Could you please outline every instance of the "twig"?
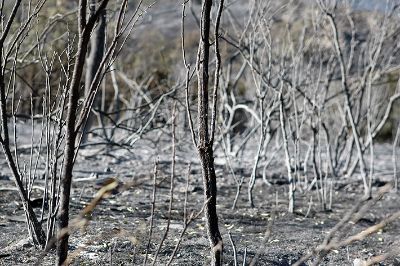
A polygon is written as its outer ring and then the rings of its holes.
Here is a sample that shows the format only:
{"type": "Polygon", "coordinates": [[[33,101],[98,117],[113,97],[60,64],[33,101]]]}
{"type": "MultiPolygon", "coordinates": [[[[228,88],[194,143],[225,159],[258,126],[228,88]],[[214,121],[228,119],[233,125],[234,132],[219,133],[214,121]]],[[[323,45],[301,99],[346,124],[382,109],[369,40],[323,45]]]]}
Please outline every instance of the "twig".
{"type": "Polygon", "coordinates": [[[156,189],[157,169],[158,165],[158,161],[156,161],[154,165],[153,184],[153,188],[151,206],[151,212],[149,230],[149,234],[147,243],[146,247],[145,258],[143,264],[144,266],[147,264],[147,260],[150,247],[151,240],[152,238],[153,227],[154,215],[155,207],[156,189]]]}
{"type": "Polygon", "coordinates": [[[237,263],[237,253],[235,244],[233,240],[230,232],[228,232],[228,236],[231,244],[232,246],[233,252],[234,262],[234,266],[235,266],[239,265],[237,263]]]}
{"type": "Polygon", "coordinates": [[[155,265],[159,253],[163,245],[163,244],[167,237],[169,232],[170,226],[172,209],[173,201],[174,183],[175,173],[176,151],[176,138],[175,134],[176,120],[176,102],[174,102],[172,110],[172,130],[171,128],[172,134],[172,160],[171,167],[170,188],[170,193],[169,198],[170,198],[169,202],[168,217],[167,223],[164,234],[162,238],[155,254],[154,257],[152,265],[155,265]]]}

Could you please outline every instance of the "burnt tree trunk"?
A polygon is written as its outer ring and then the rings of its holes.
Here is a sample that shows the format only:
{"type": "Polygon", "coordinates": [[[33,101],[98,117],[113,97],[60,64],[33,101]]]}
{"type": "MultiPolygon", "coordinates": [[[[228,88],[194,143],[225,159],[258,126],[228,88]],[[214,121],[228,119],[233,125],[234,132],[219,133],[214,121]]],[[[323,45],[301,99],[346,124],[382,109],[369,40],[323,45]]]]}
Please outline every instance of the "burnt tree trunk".
{"type": "Polygon", "coordinates": [[[219,229],[217,212],[216,207],[217,188],[215,171],[214,164],[213,149],[212,145],[208,145],[203,149],[202,147],[198,147],[199,156],[201,161],[204,192],[205,200],[208,200],[205,207],[205,212],[207,231],[209,241],[211,247],[212,265],[222,265],[222,260],[223,244],[221,235],[219,229]]]}
{"type": "Polygon", "coordinates": [[[58,233],[60,234],[57,246],[57,251],[58,265],[62,265],[66,260],[68,252],[68,244],[69,234],[61,231],[67,229],[69,224],[69,210],[70,194],[72,182],[72,173],[74,161],[75,147],[76,137],[75,126],[79,96],[80,81],[82,76],[83,68],[87,46],[81,39],[80,35],[80,42],[78,46],[78,54],[76,58],[72,81],[69,91],[67,118],[66,140],[64,152],[64,160],[61,179],[60,204],[60,208],[58,214],[58,233]]]}
{"type": "Polygon", "coordinates": [[[86,20],[86,10],[87,4],[86,0],[80,0],[79,7],[79,29],[78,48],[71,82],[68,93],[69,93],[68,106],[66,122],[66,142],[64,150],[64,159],[61,180],[60,205],[58,215],[58,229],[57,258],[57,264],[62,266],[65,262],[68,254],[68,241],[69,235],[68,231],[69,221],[69,206],[72,181],[72,173],[74,164],[76,137],[77,137],[76,124],[78,110],[79,92],[87,50],[92,31],[99,16],[106,7],[109,1],[110,0],[103,0],[95,13],[89,17],[88,23],[86,20]]]}
{"type": "MultiPolygon", "coordinates": [[[[89,55],[87,59],[87,63],[85,81],[85,94],[87,97],[90,93],[90,89],[103,58],[105,50],[106,20],[106,10],[102,10],[99,17],[97,22],[97,26],[94,30],[91,37],[90,42],[90,51],[89,55]]],[[[87,140],[87,135],[93,125],[95,120],[95,116],[91,112],[89,115],[83,131],[82,142],[84,144],[87,140]]],[[[91,4],[90,9],[92,14],[94,14],[96,5],[98,2],[98,0],[90,0],[91,4]]],[[[98,97],[96,95],[93,105],[94,108],[99,108],[100,106],[98,97]]]]}
{"type": "MultiPolygon", "coordinates": [[[[213,148],[213,144],[214,126],[211,127],[211,137],[209,131],[209,84],[209,76],[210,36],[211,16],[212,0],[204,0],[202,8],[201,27],[200,40],[196,68],[198,80],[198,141],[197,148],[202,167],[202,174],[204,190],[204,197],[206,202],[205,209],[205,213],[208,237],[211,247],[212,265],[222,265],[222,261],[223,243],[218,224],[218,219],[216,207],[217,197],[217,190],[216,177],[214,165],[213,148]]],[[[213,113],[212,121],[215,121],[215,111],[213,113]]],[[[219,71],[219,65],[216,70],[219,71]]]]}

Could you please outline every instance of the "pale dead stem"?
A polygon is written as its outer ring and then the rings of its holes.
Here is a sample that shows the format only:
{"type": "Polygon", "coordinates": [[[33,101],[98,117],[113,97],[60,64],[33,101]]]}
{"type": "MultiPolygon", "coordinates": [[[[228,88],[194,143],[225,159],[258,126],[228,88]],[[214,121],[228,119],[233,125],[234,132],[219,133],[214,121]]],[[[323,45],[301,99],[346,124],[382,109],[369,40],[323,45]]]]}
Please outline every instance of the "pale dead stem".
{"type": "MultiPolygon", "coordinates": [[[[363,216],[371,207],[374,204],[378,201],[388,192],[393,188],[389,184],[380,189],[376,197],[371,199],[365,198],[357,203],[330,231],[321,245],[319,245],[295,263],[294,266],[299,266],[314,257],[317,258],[311,263],[314,265],[318,265],[321,260],[331,252],[340,248],[348,246],[353,243],[364,239],[373,234],[378,232],[389,224],[400,218],[400,211],[395,212],[380,222],[360,232],[343,239],[341,239],[363,216]]],[[[385,255],[375,257],[372,261],[376,263],[378,259],[384,259],[395,251],[391,251],[385,255]]]]}

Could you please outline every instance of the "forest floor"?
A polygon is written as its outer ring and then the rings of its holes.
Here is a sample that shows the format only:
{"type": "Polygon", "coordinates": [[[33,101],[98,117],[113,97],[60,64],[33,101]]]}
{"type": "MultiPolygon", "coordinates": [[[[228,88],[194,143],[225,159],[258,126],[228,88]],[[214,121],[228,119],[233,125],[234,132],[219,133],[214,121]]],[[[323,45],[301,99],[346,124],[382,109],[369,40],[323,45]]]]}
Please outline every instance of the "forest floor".
{"type": "MultiPolygon", "coordinates": [[[[144,140],[137,143],[133,153],[114,148],[108,149],[92,146],[81,151],[75,168],[71,204],[71,217],[75,217],[93,198],[106,178],[117,178],[123,187],[102,201],[95,209],[85,230],[74,232],[70,238],[70,253],[73,257],[72,265],[126,265],[143,265],[149,233],[154,162],[158,157],[158,167],[153,235],[149,249],[148,262],[152,262],[159,243],[166,229],[170,191],[171,145],[165,140],[164,145],[152,145],[144,140]]],[[[218,179],[218,207],[220,229],[224,240],[224,264],[233,265],[234,260],[233,249],[227,233],[231,235],[236,247],[238,264],[242,264],[245,249],[247,262],[259,254],[258,265],[290,265],[322,242],[327,234],[362,197],[362,183],[358,175],[333,179],[332,211],[323,211],[318,200],[317,190],[296,191],[296,214],[288,214],[286,171],[282,164],[270,164],[267,176],[271,186],[263,182],[261,176],[257,178],[254,190],[255,208],[250,208],[247,201],[247,182],[251,171],[252,157],[243,153],[242,158],[231,162],[236,177],[246,177],[236,208],[231,210],[236,193],[236,185],[231,171],[225,166],[224,157],[216,152],[216,168],[218,179]],[[269,237],[264,237],[273,215],[274,219],[269,237]]],[[[39,257],[40,252],[30,245],[22,206],[4,157],[0,154],[0,265],[53,265],[55,256],[53,250],[43,258],[39,257]]],[[[191,163],[188,194],[188,213],[201,210],[203,203],[203,193],[199,163],[190,142],[178,141],[174,187],[174,197],[170,230],[155,265],[166,265],[183,228],[183,211],[188,163],[191,163]]],[[[379,232],[345,247],[333,250],[322,260],[322,265],[351,265],[355,259],[366,259],[399,247],[400,223],[399,218],[379,232]]],[[[202,214],[188,228],[172,265],[209,265],[209,247],[202,214]]],[[[389,215],[399,210],[399,193],[389,192],[380,200],[370,205],[358,223],[350,226],[348,231],[336,233],[344,238],[357,233],[379,222],[389,215]]],[[[386,183],[392,181],[391,146],[387,144],[380,144],[375,146],[376,158],[375,178],[373,195],[386,183]]],[[[385,261],[381,265],[399,265],[399,258],[393,257],[385,261]]],[[[34,190],[34,197],[39,198],[42,190],[34,190]]],[[[37,180],[37,186],[43,184],[44,180],[37,180]]],[[[21,158],[30,154],[28,150],[21,158]]]]}

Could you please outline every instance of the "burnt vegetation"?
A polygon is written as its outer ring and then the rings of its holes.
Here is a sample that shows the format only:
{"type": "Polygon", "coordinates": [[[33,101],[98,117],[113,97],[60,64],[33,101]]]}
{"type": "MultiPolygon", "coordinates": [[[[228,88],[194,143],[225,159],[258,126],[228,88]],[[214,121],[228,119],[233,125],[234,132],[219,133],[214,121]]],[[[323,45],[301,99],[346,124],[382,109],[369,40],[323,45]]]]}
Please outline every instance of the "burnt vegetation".
{"type": "Polygon", "coordinates": [[[0,196],[0,265],[7,265],[376,265],[400,265],[399,157],[400,153],[400,2],[396,0],[380,1],[315,0],[309,1],[235,0],[134,0],[81,0],[77,1],[23,0],[0,2],[0,196]]]}

